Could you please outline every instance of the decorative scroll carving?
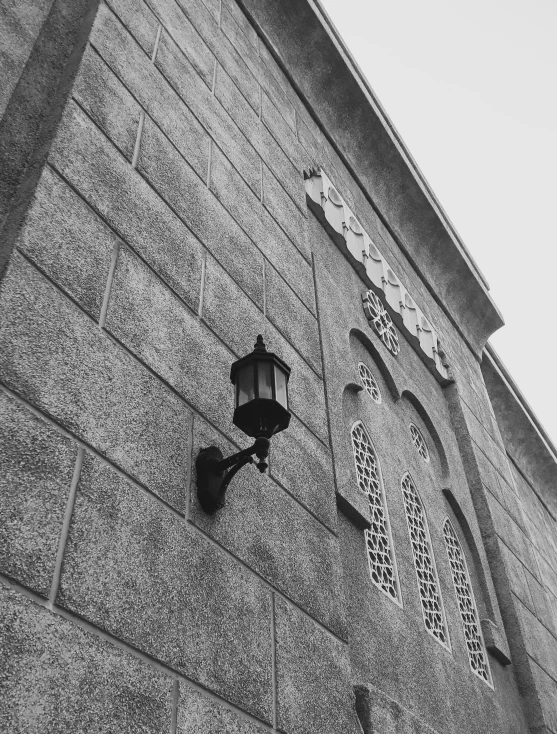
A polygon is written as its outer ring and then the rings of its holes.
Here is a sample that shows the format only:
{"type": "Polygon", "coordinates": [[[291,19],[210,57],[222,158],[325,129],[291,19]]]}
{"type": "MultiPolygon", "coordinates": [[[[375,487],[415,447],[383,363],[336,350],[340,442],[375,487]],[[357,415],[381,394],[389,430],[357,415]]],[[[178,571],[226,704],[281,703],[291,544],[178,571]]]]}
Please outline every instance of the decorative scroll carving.
{"type": "MultiPolygon", "coordinates": [[[[443,358],[437,331],[421,311],[400,280],[322,169],[311,172],[306,181],[306,192],[309,200],[318,206],[326,222],[332,229],[340,247],[343,241],[347,253],[363,277],[368,280],[376,294],[384,298],[393,321],[404,333],[428,366],[443,385],[451,379],[446,364],[443,358]]],[[[390,347],[382,336],[385,344],[390,347]]]]}

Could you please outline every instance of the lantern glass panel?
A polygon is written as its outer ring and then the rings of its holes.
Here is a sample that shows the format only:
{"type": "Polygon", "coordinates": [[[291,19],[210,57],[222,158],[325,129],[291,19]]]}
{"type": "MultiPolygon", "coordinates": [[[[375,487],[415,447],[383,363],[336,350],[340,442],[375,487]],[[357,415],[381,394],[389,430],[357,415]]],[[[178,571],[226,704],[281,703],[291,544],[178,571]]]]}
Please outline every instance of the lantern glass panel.
{"type": "Polygon", "coordinates": [[[239,371],[237,379],[237,405],[240,406],[254,399],[255,395],[254,390],[254,366],[252,362],[241,369],[239,371]]]}
{"type": "Polygon", "coordinates": [[[286,376],[284,372],[277,366],[275,366],[276,399],[284,408],[288,409],[287,392],[287,385],[286,376]]]}
{"type": "Polygon", "coordinates": [[[272,367],[271,362],[263,361],[258,361],[258,375],[259,397],[260,398],[272,399],[272,367]]]}

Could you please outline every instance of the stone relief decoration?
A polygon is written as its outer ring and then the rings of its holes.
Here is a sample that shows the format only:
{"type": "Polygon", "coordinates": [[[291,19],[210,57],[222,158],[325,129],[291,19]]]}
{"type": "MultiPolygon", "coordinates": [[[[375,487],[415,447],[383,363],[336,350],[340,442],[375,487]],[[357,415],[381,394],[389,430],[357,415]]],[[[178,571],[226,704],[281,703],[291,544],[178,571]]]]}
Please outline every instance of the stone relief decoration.
{"type": "MultiPolygon", "coordinates": [[[[381,253],[322,169],[306,172],[306,192],[310,208],[328,229],[332,237],[361,276],[370,285],[370,291],[364,294],[364,308],[367,300],[378,312],[377,301],[391,320],[391,329],[386,328],[379,334],[386,346],[395,354],[399,352],[398,337],[394,324],[401,330],[439,382],[444,385],[451,380],[437,331],[421,311],[412,297],[381,253]],[[370,292],[376,296],[376,301],[368,297],[370,292]]],[[[376,323],[381,323],[381,318],[377,316],[377,322],[370,318],[370,323],[376,331],[376,323]]]]}
{"type": "Polygon", "coordinates": [[[368,320],[378,335],[385,345],[393,355],[397,356],[400,350],[397,332],[392,320],[377,295],[371,289],[362,295],[364,312],[368,320]]]}
{"type": "Polygon", "coordinates": [[[450,647],[445,618],[427,523],[422,503],[411,476],[407,473],[403,478],[401,483],[408,527],[412,548],[425,627],[430,634],[446,647],[450,647]]]}
{"type": "Polygon", "coordinates": [[[410,432],[413,444],[420,455],[425,462],[429,463],[430,459],[428,450],[427,445],[423,436],[419,429],[413,424],[411,422],[410,427],[410,432]]]}
{"type": "Polygon", "coordinates": [[[384,491],[380,477],[378,462],[368,434],[361,423],[357,423],[353,427],[351,432],[353,451],[359,487],[368,497],[371,528],[365,530],[365,536],[371,581],[396,602],[400,603],[399,586],[385,501],[384,491]]]}
{"type": "Polygon", "coordinates": [[[382,401],[381,394],[377,383],[370,369],[364,363],[360,362],[358,365],[359,374],[362,385],[375,403],[380,404],[382,401]]]}
{"type": "Polygon", "coordinates": [[[468,652],[469,660],[472,671],[485,681],[491,685],[491,681],[484,644],[482,638],[480,624],[469,575],[463,551],[455,531],[448,518],[443,525],[443,532],[453,579],[454,587],[463,625],[465,640],[468,652]]]}

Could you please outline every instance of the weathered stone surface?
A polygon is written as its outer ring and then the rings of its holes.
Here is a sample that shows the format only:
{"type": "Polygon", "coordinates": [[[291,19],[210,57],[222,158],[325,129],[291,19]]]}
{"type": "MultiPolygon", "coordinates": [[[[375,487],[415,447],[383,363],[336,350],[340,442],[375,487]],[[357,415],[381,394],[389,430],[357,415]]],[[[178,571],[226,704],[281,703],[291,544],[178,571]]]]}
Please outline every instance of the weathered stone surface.
{"type": "Polygon", "coordinates": [[[51,733],[70,734],[81,731],[111,734],[116,731],[126,734],[157,734],[170,730],[173,679],[120,649],[26,599],[16,592],[0,587],[0,605],[2,610],[0,628],[2,653],[0,665],[0,687],[3,711],[2,720],[3,729],[8,732],[43,734],[51,733]]]}
{"type": "MultiPolygon", "coordinates": [[[[225,342],[237,356],[241,357],[252,351],[257,335],[265,331],[265,321],[263,313],[240,289],[221,266],[209,255],[206,263],[203,310],[203,318],[206,322],[225,342]]],[[[263,275],[263,260],[260,256],[261,276],[263,275]]]]}
{"type": "Polygon", "coordinates": [[[288,429],[273,437],[270,470],[272,475],[276,477],[287,490],[313,512],[318,518],[332,529],[336,528],[335,490],[330,449],[326,446],[293,415],[288,429]]]}
{"type": "Polygon", "coordinates": [[[115,234],[51,168],[45,168],[37,188],[34,201],[28,213],[17,242],[17,247],[96,319],[100,316],[113,249],[118,240],[115,234]]]}
{"type": "MultiPolygon", "coordinates": [[[[249,187],[259,196],[261,188],[261,165],[259,155],[212,93],[203,83],[195,69],[181,50],[165,34],[162,39],[156,61],[157,67],[196,116],[217,144],[226,154],[249,187]]],[[[238,91],[239,98],[253,112],[250,106],[238,91]]],[[[215,70],[215,74],[222,73],[220,68],[215,70]]]]}
{"type": "MultiPolygon", "coordinates": [[[[338,598],[340,580],[337,574],[339,560],[337,538],[313,518],[266,475],[262,475],[252,466],[246,466],[232,480],[226,499],[226,506],[212,515],[206,514],[199,505],[196,492],[196,474],[193,468],[190,516],[193,522],[318,620],[338,634],[342,634],[344,621],[338,598]]],[[[196,416],[194,424],[193,462],[202,448],[215,444],[226,457],[237,450],[196,416]]],[[[273,437],[270,452],[275,453],[273,437]]],[[[249,445],[249,439],[244,439],[242,446],[249,445]]]]}
{"type": "Polygon", "coordinates": [[[355,704],[350,678],[350,666],[347,647],[283,600],[275,596],[275,611],[278,701],[278,723],[280,728],[293,734],[336,734],[343,731],[347,734],[357,734],[361,731],[356,717],[355,704]]]}
{"type": "Polygon", "coordinates": [[[302,150],[295,131],[292,127],[291,123],[283,116],[282,111],[286,106],[286,113],[288,117],[288,105],[283,104],[283,94],[275,104],[264,91],[262,95],[262,120],[284,152],[285,152],[294,166],[299,170],[301,169],[302,150]]]}
{"type": "Polygon", "coordinates": [[[138,130],[141,107],[91,46],[87,46],[73,90],[73,97],[125,156],[128,160],[132,161],[138,130]]]}
{"type": "Polygon", "coordinates": [[[289,383],[289,402],[290,408],[298,417],[304,423],[326,443],[329,441],[325,405],[324,386],[321,379],[316,379],[317,375],[300,355],[275,327],[270,323],[266,327],[265,340],[268,351],[274,352],[292,368],[289,383]]]}
{"type": "Polygon", "coordinates": [[[101,4],[91,37],[91,43],[114,72],[132,93],[147,112],[159,126],[202,179],[206,179],[209,153],[209,136],[198,121],[131,36],[109,9],[101,4]]]}
{"type": "Polygon", "coordinates": [[[215,57],[194,27],[174,0],[146,0],[160,20],[166,32],[187,57],[194,68],[209,89],[212,88],[214,73],[215,57]]]}
{"type": "Polygon", "coordinates": [[[234,734],[260,734],[267,730],[235,712],[181,683],[177,721],[177,734],[215,734],[219,733],[234,734]]]}
{"type": "MultiPolygon", "coordinates": [[[[259,111],[254,110],[222,67],[218,67],[216,76],[215,95],[246,137],[249,142],[260,155],[265,164],[271,169],[293,201],[302,212],[306,212],[305,188],[300,170],[294,166],[267,128],[262,122],[259,115],[259,111]]],[[[229,159],[234,163],[234,157],[224,148],[229,159]]],[[[254,191],[258,196],[259,191],[254,191]]]]}
{"type": "Polygon", "coordinates": [[[65,298],[31,266],[16,255],[2,283],[0,310],[4,314],[0,329],[0,366],[4,381],[8,386],[107,457],[178,509],[182,507],[182,488],[187,474],[185,450],[188,432],[188,411],[182,402],[104,334],[66,298],[65,298]]]}
{"type": "MultiPolygon", "coordinates": [[[[122,251],[115,274],[106,322],[106,329],[166,381],[197,409],[235,440],[243,440],[244,435],[232,425],[233,389],[229,376],[231,363],[236,358],[179,299],[132,254],[122,251]]],[[[186,451],[182,447],[181,456],[186,451]]]]}
{"type": "Polygon", "coordinates": [[[177,0],[179,5],[216,57],[219,62],[227,71],[244,96],[255,110],[259,110],[259,86],[255,78],[238,51],[221,31],[219,27],[218,22],[201,2],[192,2],[188,0],[177,0]]]}
{"type": "Polygon", "coordinates": [[[107,0],[108,5],[127,29],[136,39],[150,59],[153,53],[159,24],[156,17],[142,0],[107,0]]]}
{"type": "Polygon", "coordinates": [[[44,596],[48,596],[52,580],[60,535],[73,474],[77,448],[74,444],[20,405],[6,393],[0,393],[0,489],[2,509],[0,516],[0,565],[3,573],[44,596]]]}
{"type": "Polygon", "coordinates": [[[58,599],[59,603],[265,720],[271,717],[271,678],[270,599],[268,591],[239,565],[186,525],[184,521],[93,457],[87,455],[83,468],[68,539],[58,599]]]}
{"type": "Polygon", "coordinates": [[[224,31],[226,34],[229,24],[233,21],[242,32],[254,49],[258,52],[258,39],[257,34],[254,28],[249,22],[243,12],[239,7],[235,0],[223,0],[223,9],[227,11],[222,17],[222,23],[224,31]]]}
{"type": "Polygon", "coordinates": [[[373,734],[378,731],[382,734],[430,734],[438,734],[435,730],[398,704],[395,700],[387,697],[378,689],[373,686],[355,686],[357,712],[364,734],[373,734]]]}
{"type": "Polygon", "coordinates": [[[302,301],[274,268],[270,266],[265,269],[266,287],[266,312],[269,318],[313,368],[320,375],[322,367],[318,324],[317,320],[305,304],[313,302],[312,294],[307,294],[302,301]]]}
{"type": "MultiPolygon", "coordinates": [[[[307,237],[306,218],[288,195],[268,168],[263,166],[263,203],[300,252],[311,264],[311,253],[307,237]]],[[[303,177],[300,174],[297,185],[302,186],[303,177]]]]}
{"type": "Polygon", "coordinates": [[[239,176],[230,163],[220,151],[213,149],[211,175],[211,189],[237,222],[290,285],[311,311],[315,311],[312,271],[310,266],[239,176]]]}
{"type": "Polygon", "coordinates": [[[260,254],[237,224],[161,133],[150,121],[146,121],[141,154],[138,167],[152,185],[177,213],[192,231],[246,292],[258,303],[262,303],[263,295],[260,254]]]}
{"type": "Polygon", "coordinates": [[[60,128],[56,142],[51,152],[50,161],[79,191],[86,200],[151,267],[193,308],[197,308],[201,281],[201,247],[197,239],[136,171],[124,159],[77,106],[71,105],[60,128]]]}

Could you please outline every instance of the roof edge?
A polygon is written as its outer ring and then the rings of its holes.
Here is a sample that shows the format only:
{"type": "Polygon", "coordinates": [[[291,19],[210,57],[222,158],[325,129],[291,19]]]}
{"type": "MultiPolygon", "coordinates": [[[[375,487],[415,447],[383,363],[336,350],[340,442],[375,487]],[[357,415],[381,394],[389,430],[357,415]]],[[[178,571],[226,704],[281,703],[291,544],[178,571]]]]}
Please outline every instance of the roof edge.
{"type": "Polygon", "coordinates": [[[355,179],[381,221],[422,279],[428,289],[479,360],[487,339],[505,322],[489,294],[487,283],[457,233],[382,107],[372,89],[318,0],[238,0],[316,122],[355,179]]]}

